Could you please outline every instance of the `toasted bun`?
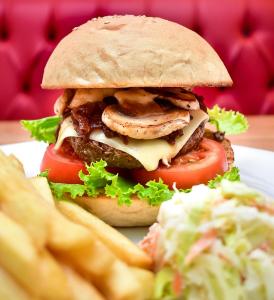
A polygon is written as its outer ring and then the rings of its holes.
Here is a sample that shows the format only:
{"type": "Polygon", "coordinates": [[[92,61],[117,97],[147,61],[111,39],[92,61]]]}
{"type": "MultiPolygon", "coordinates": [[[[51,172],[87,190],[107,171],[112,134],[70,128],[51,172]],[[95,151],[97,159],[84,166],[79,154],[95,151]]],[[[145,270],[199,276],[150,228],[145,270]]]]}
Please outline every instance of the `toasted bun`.
{"type": "Polygon", "coordinates": [[[158,214],[159,206],[150,206],[147,202],[135,197],[132,198],[132,203],[130,206],[122,205],[123,206],[118,205],[116,198],[112,199],[105,196],[100,196],[95,198],[89,197],[78,197],[75,201],[80,205],[110,225],[117,227],[132,227],[149,226],[155,222],[158,214]]]}
{"type": "Polygon", "coordinates": [[[45,68],[42,84],[42,88],[105,88],[144,87],[184,87],[207,86],[228,86],[232,84],[232,80],[220,58],[210,45],[200,36],[193,31],[176,23],[159,18],[152,17],[125,15],[127,16],[111,16],[94,19],[75,29],[61,41],[53,52],[45,68]]]}

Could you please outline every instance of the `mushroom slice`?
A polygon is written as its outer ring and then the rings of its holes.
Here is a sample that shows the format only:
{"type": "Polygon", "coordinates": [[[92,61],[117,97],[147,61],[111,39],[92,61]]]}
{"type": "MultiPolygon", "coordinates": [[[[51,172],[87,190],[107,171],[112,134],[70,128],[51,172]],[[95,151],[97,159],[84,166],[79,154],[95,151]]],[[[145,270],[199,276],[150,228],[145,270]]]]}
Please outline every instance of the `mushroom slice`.
{"type": "Polygon", "coordinates": [[[105,97],[113,96],[117,89],[107,88],[82,89],[77,89],[73,98],[69,106],[72,109],[88,103],[102,102],[105,97]]]}
{"type": "Polygon", "coordinates": [[[64,93],[60,96],[57,99],[54,105],[54,110],[55,114],[60,115],[60,117],[63,113],[65,109],[73,97],[75,92],[75,90],[71,89],[65,89],[64,93]]]}
{"type": "Polygon", "coordinates": [[[199,101],[193,93],[189,91],[185,90],[181,88],[149,88],[148,91],[151,92],[156,93],[158,94],[157,98],[159,99],[163,99],[167,100],[174,105],[181,108],[188,110],[196,110],[200,109],[199,101]]]}
{"type": "Polygon", "coordinates": [[[142,88],[129,88],[131,89],[126,89],[117,91],[114,95],[120,105],[121,106],[125,106],[135,104],[139,104],[145,106],[149,105],[154,102],[155,97],[156,98],[158,94],[154,94],[147,91],[142,88]]]}
{"type": "Polygon", "coordinates": [[[189,112],[181,109],[173,109],[168,111],[162,112],[153,112],[149,115],[139,115],[135,116],[129,115],[122,111],[119,105],[109,105],[104,109],[102,116],[102,120],[104,124],[112,130],[119,133],[119,134],[128,136],[135,139],[153,139],[168,135],[173,132],[180,129],[184,128],[190,121],[190,116],[189,112]]]}
{"type": "Polygon", "coordinates": [[[170,97],[168,98],[164,98],[166,99],[171,103],[174,105],[183,109],[190,110],[196,110],[200,109],[199,104],[199,102],[197,100],[193,101],[189,101],[180,99],[172,98],[174,97],[170,97]]]}
{"type": "Polygon", "coordinates": [[[129,114],[136,117],[141,116],[143,117],[147,115],[150,116],[151,112],[163,114],[163,108],[153,100],[158,96],[149,92],[148,92],[141,88],[130,88],[125,90],[121,90],[115,93],[114,96],[117,100],[119,104],[119,106],[125,114],[129,114]]]}

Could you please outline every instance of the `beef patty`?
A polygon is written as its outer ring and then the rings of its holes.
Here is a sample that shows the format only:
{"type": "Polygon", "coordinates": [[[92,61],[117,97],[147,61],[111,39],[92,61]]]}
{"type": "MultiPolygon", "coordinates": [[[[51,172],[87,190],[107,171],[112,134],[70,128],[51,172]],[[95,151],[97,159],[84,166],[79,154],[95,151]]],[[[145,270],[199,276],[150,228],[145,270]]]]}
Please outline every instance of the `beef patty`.
{"type": "MultiPolygon", "coordinates": [[[[129,169],[139,168],[142,167],[140,162],[130,155],[124,152],[102,143],[82,137],[69,137],[68,140],[78,157],[82,160],[88,163],[94,162],[102,159],[106,161],[110,167],[117,167],[129,169]]],[[[182,155],[196,148],[199,144],[204,134],[204,128],[205,126],[203,122],[195,131],[187,142],[180,151],[177,155],[182,155]]],[[[157,149],[154,150],[157,151],[157,149]]]]}

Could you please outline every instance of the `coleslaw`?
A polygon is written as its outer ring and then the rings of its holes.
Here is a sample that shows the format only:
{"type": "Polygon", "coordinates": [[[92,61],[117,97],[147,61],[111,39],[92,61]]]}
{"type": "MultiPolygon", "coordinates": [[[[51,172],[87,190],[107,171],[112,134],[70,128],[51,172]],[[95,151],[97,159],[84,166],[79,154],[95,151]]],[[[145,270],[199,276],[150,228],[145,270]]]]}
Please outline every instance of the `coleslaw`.
{"type": "MultiPolygon", "coordinates": [[[[216,189],[212,189],[204,185],[195,186],[190,193],[176,192],[171,200],[164,202],[160,209],[158,220],[156,245],[153,255],[158,269],[155,291],[155,299],[212,300],[274,300],[274,201],[266,196],[240,182],[231,182],[223,179],[216,189]]],[[[153,232],[155,236],[155,226],[153,232]]]]}

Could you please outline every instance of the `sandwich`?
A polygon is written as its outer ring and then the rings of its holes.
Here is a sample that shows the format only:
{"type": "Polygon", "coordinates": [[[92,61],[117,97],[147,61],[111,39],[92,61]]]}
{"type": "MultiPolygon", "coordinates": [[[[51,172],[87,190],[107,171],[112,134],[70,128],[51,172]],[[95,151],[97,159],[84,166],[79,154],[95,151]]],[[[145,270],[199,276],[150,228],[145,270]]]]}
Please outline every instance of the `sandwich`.
{"type": "Polygon", "coordinates": [[[224,135],[228,133],[240,133],[248,127],[246,121],[242,114],[214,107],[210,110],[206,107],[202,97],[192,90],[196,87],[223,87],[232,85],[232,80],[219,56],[203,38],[194,32],[180,25],[160,18],[128,15],[124,16],[110,16],[93,19],[75,29],[59,43],[49,58],[44,71],[42,87],[48,89],[59,89],[63,91],[54,106],[56,116],[39,120],[23,121],[23,125],[32,132],[32,136],[50,143],[41,166],[41,171],[45,171],[56,197],[70,197],[110,224],[116,226],[143,226],[151,224],[155,221],[160,204],[171,197],[174,186],[178,189],[189,189],[194,185],[207,182],[231,170],[234,159],[233,151],[229,142],[224,135]],[[216,126],[212,132],[206,128],[208,121],[216,126]]]}

